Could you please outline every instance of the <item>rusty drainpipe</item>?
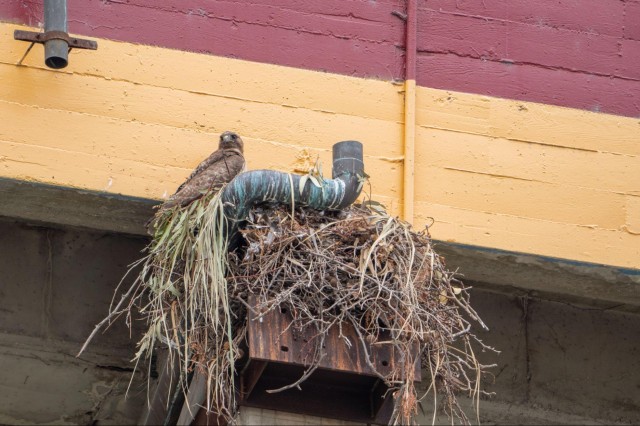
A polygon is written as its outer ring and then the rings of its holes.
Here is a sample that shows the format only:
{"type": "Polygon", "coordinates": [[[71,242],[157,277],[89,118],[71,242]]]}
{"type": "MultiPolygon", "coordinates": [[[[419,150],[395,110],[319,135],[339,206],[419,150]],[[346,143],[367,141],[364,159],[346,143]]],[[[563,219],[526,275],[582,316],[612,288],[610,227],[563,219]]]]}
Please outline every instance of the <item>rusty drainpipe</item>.
{"type": "MultiPolygon", "coordinates": [[[[67,4],[66,0],[44,0],[44,27],[45,33],[49,33],[53,31],[67,34],[67,4]]],[[[45,64],[49,67],[55,69],[65,68],[68,63],[68,59],[69,47],[68,42],[62,38],[52,38],[44,43],[45,51],[45,64]]]]}
{"type": "Polygon", "coordinates": [[[16,65],[21,65],[35,43],[43,44],[45,53],[45,63],[47,67],[54,69],[60,69],[65,68],[68,64],[68,55],[71,48],[97,50],[97,42],[93,41],[69,36],[67,32],[67,0],[44,0],[44,33],[21,30],[14,30],[14,39],[32,43],[16,65]]]}
{"type": "Polygon", "coordinates": [[[403,193],[403,201],[404,205],[403,214],[403,219],[410,223],[413,223],[414,215],[414,207],[415,191],[414,187],[415,179],[415,142],[416,120],[416,76],[417,36],[417,0],[407,0],[405,57],[405,88],[404,111],[404,170],[403,180],[404,184],[403,193]]]}

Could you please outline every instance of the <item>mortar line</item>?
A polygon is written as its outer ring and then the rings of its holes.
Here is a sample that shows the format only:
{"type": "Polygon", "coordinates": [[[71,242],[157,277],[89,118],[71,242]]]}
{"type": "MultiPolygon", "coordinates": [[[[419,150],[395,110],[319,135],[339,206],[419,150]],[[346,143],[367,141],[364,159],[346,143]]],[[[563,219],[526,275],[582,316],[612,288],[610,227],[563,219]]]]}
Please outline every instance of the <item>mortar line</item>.
{"type": "Polygon", "coordinates": [[[525,402],[528,403],[530,398],[531,365],[530,355],[529,332],[529,328],[528,324],[529,320],[529,313],[530,297],[528,291],[521,299],[523,314],[524,337],[525,355],[525,402]]]}
{"type": "Polygon", "coordinates": [[[42,331],[43,335],[46,339],[50,339],[50,333],[49,326],[51,314],[53,275],[53,251],[51,239],[51,230],[47,230],[45,233],[47,245],[46,275],[43,289],[42,298],[43,317],[42,318],[42,331]]]}

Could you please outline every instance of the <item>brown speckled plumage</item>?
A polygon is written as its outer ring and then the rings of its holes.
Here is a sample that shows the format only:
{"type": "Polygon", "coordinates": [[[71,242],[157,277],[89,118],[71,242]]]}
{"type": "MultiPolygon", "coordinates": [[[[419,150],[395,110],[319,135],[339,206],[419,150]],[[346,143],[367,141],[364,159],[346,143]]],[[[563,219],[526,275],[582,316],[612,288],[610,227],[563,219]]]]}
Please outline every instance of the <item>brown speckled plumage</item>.
{"type": "Polygon", "coordinates": [[[218,149],[196,167],[196,168],[183,184],[178,188],[176,192],[163,203],[160,209],[165,210],[177,205],[181,206],[185,206],[199,198],[206,192],[210,190],[217,190],[224,184],[230,181],[245,168],[245,162],[243,154],[243,140],[235,133],[227,131],[220,135],[219,145],[218,149]]]}

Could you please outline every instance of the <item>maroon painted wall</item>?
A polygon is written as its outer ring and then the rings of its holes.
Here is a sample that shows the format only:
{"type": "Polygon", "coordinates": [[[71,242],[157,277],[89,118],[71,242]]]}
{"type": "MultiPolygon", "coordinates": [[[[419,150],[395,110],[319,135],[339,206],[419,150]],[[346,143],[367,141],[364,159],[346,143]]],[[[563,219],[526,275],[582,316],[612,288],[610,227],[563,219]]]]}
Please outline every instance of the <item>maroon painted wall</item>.
{"type": "MultiPolygon", "coordinates": [[[[417,84],[424,86],[553,104],[636,117],[640,116],[640,0],[418,0],[418,53],[417,84]]],[[[404,78],[405,22],[392,13],[405,11],[407,0],[208,0],[68,0],[70,31],[79,34],[336,73],[387,80],[404,78]]],[[[0,0],[0,20],[37,25],[42,19],[42,0],[0,0]]]]}
{"type": "MultiPolygon", "coordinates": [[[[385,79],[402,78],[404,49],[396,45],[404,38],[404,22],[391,15],[392,10],[403,10],[403,0],[381,0],[371,1],[349,0],[257,0],[219,1],[197,0],[68,0],[69,31],[92,36],[159,46],[249,60],[350,75],[385,79]]],[[[35,25],[42,17],[42,0],[0,0],[0,18],[35,25]]]]}
{"type": "Polygon", "coordinates": [[[487,0],[479,1],[457,0],[427,0],[419,2],[418,85],[518,99],[640,117],[640,3],[636,0],[558,0],[550,1],[514,0],[487,0]]]}

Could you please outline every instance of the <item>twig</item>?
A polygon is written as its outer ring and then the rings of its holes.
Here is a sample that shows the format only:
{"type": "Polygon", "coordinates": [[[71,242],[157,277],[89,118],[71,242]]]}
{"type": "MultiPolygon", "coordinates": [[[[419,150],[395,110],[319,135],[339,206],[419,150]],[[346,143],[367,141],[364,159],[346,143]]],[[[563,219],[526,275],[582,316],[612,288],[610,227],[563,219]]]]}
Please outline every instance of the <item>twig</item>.
{"type": "Polygon", "coordinates": [[[80,350],[76,356],[77,359],[84,352],[86,348],[93,338],[102,327],[105,324],[109,322],[114,317],[121,313],[120,309],[125,300],[127,300],[128,296],[138,287],[136,285],[132,285],[129,289],[121,298],[120,302],[117,304],[115,309],[111,311],[107,317],[106,317],[96,325],[91,333],[84,343],[80,350]]]}

